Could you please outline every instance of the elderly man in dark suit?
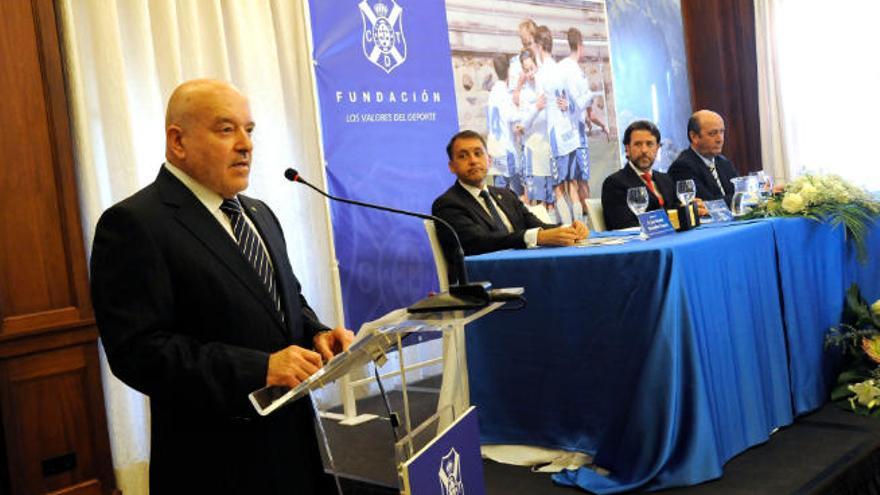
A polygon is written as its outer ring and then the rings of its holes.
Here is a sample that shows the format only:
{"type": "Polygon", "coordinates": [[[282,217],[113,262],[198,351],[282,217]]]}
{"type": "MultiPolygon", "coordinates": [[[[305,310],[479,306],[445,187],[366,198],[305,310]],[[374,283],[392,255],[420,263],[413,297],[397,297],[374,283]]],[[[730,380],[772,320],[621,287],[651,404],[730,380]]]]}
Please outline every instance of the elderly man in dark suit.
{"type": "Polygon", "coordinates": [[[675,181],[693,179],[696,186],[696,196],[704,201],[724,199],[729,206],[735,191],[731,180],[738,175],[732,163],[721,154],[724,142],[725,126],[721,115],[709,110],[699,110],[688,119],[687,130],[691,146],[680,153],[668,170],[669,176],[675,181]]]}
{"type": "Polygon", "coordinates": [[[329,329],[320,322],[303,297],[286,252],[285,239],[276,217],[263,202],[238,194],[247,187],[252,157],[251,133],[254,128],[247,99],[227,83],[201,79],[179,85],[169,100],[166,118],[166,161],[154,183],[105,211],[98,223],[91,262],[92,292],[98,326],[112,371],[124,382],[151,397],[151,451],[150,484],[152,493],[325,494],[327,486],[313,425],[313,409],[307,397],[269,416],[260,418],[249,404],[248,393],[267,385],[294,386],[317,371],[323,361],[346,348],[354,336],[344,328],[329,329]]]}
{"type": "Polygon", "coordinates": [[[627,205],[627,192],[629,188],[647,187],[649,203],[646,211],[653,211],[661,208],[670,209],[679,207],[674,184],[666,174],[651,169],[659,149],[661,136],[658,128],[651,121],[639,120],[629,125],[624,133],[623,142],[628,161],[624,167],[606,178],[602,187],[602,198],[603,211],[606,227],[611,230],[633,227],[639,225],[638,220],[627,205]]]}
{"type": "MultiPolygon", "coordinates": [[[[450,223],[455,229],[466,255],[477,254],[511,248],[523,248],[539,246],[562,246],[571,245],[587,237],[589,231],[581,221],[575,221],[569,226],[560,226],[544,223],[529,211],[511,190],[486,185],[485,180],[488,168],[489,157],[483,137],[474,131],[464,130],[453,136],[447,147],[450,171],[457,177],[456,182],[432,203],[432,213],[450,223]]],[[[438,226],[437,231],[448,260],[454,261],[455,246],[451,235],[446,228],[438,226]]]]}

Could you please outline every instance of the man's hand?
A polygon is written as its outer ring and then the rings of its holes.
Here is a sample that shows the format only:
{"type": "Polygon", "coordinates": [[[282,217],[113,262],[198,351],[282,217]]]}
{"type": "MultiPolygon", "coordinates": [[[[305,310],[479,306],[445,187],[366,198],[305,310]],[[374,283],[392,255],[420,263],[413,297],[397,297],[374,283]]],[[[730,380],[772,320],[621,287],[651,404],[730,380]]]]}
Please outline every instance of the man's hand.
{"type": "Polygon", "coordinates": [[[325,361],[329,361],[335,355],[348,349],[354,338],[354,333],[342,327],[338,327],[330,331],[325,331],[316,335],[313,340],[313,344],[316,351],[323,357],[325,361]]]}
{"type": "Polygon", "coordinates": [[[697,209],[697,214],[702,217],[704,216],[708,216],[709,214],[708,208],[705,205],[702,199],[698,198],[695,198],[695,202],[697,209]]]}
{"type": "Polygon", "coordinates": [[[567,98],[560,96],[556,98],[557,106],[561,111],[565,112],[569,111],[568,110],[569,103],[567,98]]]}
{"type": "Polygon", "coordinates": [[[537,244],[540,246],[570,246],[579,240],[583,238],[575,227],[566,226],[547,229],[540,229],[537,234],[537,244]]]}
{"type": "Polygon", "coordinates": [[[579,236],[578,241],[585,239],[589,236],[589,230],[586,225],[579,221],[575,220],[571,225],[575,230],[579,236]]]}
{"type": "Polygon", "coordinates": [[[320,354],[298,346],[293,345],[270,355],[266,381],[266,385],[279,385],[293,388],[320,369],[322,365],[320,354]]]}

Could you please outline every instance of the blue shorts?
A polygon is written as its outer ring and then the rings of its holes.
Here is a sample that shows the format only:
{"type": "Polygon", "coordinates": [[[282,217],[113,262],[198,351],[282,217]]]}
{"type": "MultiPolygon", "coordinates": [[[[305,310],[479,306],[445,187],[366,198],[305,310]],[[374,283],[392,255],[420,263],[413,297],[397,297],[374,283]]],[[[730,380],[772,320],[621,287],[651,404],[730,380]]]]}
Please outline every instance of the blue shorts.
{"type": "Polygon", "coordinates": [[[574,152],[574,180],[588,181],[590,177],[590,158],[589,149],[585,147],[579,147],[574,152]]]}
{"type": "Polygon", "coordinates": [[[544,176],[537,177],[531,176],[525,178],[528,189],[529,200],[534,201],[541,201],[550,204],[555,203],[555,195],[553,189],[552,178],[544,176]]]}
{"type": "Polygon", "coordinates": [[[554,187],[562,184],[568,181],[574,180],[574,172],[573,168],[575,151],[570,154],[552,157],[550,161],[552,182],[554,187]]]}
{"type": "Polygon", "coordinates": [[[518,195],[522,195],[524,191],[523,179],[521,173],[520,167],[517,168],[516,157],[513,153],[507,153],[506,158],[493,158],[493,162],[500,162],[500,166],[492,168],[501,169],[506,168],[508,175],[494,175],[494,187],[500,187],[512,189],[518,195]]]}
{"type": "Polygon", "coordinates": [[[522,177],[516,175],[508,178],[497,174],[494,178],[493,185],[500,188],[508,188],[519,196],[523,194],[524,188],[522,177]]]}
{"type": "Polygon", "coordinates": [[[590,176],[590,161],[588,148],[580,147],[568,154],[551,158],[551,172],[553,177],[554,187],[566,182],[577,180],[588,181],[590,176]]]}

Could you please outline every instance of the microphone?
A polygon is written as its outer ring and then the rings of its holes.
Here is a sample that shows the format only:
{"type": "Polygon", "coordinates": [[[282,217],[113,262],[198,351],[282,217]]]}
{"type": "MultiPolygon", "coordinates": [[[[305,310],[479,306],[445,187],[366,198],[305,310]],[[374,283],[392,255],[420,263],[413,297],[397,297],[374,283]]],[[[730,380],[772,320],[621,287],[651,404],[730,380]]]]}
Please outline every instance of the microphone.
{"type": "Polygon", "coordinates": [[[458,236],[455,230],[448,222],[436,216],[338,197],[330,194],[310,183],[301,177],[295,169],[289,168],[284,171],[285,178],[292,182],[297,182],[305,185],[323,196],[332,200],[367,208],[431,220],[438,224],[445,226],[452,234],[456,247],[454,273],[459,283],[449,286],[448,292],[435,295],[422,300],[408,308],[408,312],[430,312],[437,311],[482,308],[490,302],[489,288],[492,285],[488,282],[469,283],[464,260],[464,252],[458,236]]]}

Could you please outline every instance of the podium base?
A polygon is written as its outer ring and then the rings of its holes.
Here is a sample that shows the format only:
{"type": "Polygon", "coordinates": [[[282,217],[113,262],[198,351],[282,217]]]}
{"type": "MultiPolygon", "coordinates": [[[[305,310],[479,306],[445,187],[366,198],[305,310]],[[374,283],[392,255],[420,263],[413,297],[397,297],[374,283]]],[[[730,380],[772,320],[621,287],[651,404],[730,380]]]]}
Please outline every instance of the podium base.
{"type": "Polygon", "coordinates": [[[370,414],[360,414],[356,416],[350,417],[343,414],[326,412],[322,412],[321,417],[339,422],[340,425],[351,426],[356,426],[378,418],[378,415],[370,414]]]}

